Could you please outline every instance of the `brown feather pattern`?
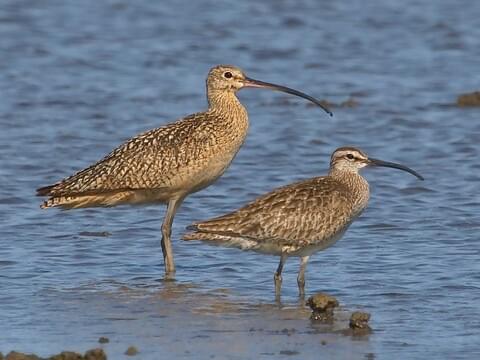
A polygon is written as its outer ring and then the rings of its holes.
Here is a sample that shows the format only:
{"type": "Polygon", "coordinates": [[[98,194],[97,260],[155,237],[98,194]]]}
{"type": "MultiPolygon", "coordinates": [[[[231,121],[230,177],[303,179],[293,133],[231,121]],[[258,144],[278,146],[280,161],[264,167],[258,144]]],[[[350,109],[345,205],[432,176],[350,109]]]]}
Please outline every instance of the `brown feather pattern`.
{"type": "Polygon", "coordinates": [[[174,123],[141,134],[131,139],[107,155],[104,159],[56,184],[37,189],[37,196],[52,196],[41,207],[62,206],[69,208],[88,206],[107,206],[130,201],[134,192],[158,189],[158,198],[153,197],[152,200],[163,200],[176,191],[189,193],[201,189],[219,177],[225,170],[242,144],[248,129],[248,119],[244,108],[233,95],[229,106],[238,108],[226,113],[215,109],[191,115],[174,123]],[[218,173],[206,173],[213,167],[218,173]],[[79,197],[89,197],[80,202],[82,206],[78,203],[79,197]],[[72,202],[77,204],[67,205],[72,202]]]}
{"type": "MultiPolygon", "coordinates": [[[[365,200],[352,195],[352,189],[349,183],[345,183],[342,178],[337,178],[328,176],[310,179],[291,184],[277,189],[259,198],[234,212],[209,220],[197,223],[190,228],[196,230],[184,235],[184,240],[198,240],[226,242],[235,239],[243,239],[257,244],[259,248],[251,243],[253,250],[261,251],[262,243],[274,244],[279,248],[288,246],[288,252],[294,252],[304,247],[316,245],[331,239],[338,233],[344,231],[356,215],[358,202],[362,202],[363,207],[366,206],[365,200]]],[[[357,174],[357,186],[364,187],[366,182],[357,174]]],[[[233,240],[232,247],[238,242],[233,240]]]]}

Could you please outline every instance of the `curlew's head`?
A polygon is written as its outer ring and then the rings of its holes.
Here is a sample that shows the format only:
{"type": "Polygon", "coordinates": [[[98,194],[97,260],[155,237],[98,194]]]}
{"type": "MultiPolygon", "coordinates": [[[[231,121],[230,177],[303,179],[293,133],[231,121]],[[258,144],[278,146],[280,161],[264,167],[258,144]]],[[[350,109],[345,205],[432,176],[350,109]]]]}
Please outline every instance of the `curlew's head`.
{"type": "Polygon", "coordinates": [[[319,106],[330,115],[332,116],[332,113],[317,99],[302,92],[283,86],[271,83],[264,82],[247,77],[241,69],[232,65],[218,65],[212,68],[211,68],[207,77],[207,93],[211,94],[215,92],[229,92],[234,93],[241,89],[246,87],[259,88],[263,88],[285,92],[308,100],[319,106]]]}
{"type": "Polygon", "coordinates": [[[330,167],[330,171],[337,170],[356,173],[362,168],[368,166],[377,166],[395,168],[408,172],[415,176],[421,180],[425,180],[422,176],[413,170],[403,165],[367,157],[367,154],[359,149],[352,147],[342,147],[335,150],[331,157],[330,167]]]}
{"type": "Polygon", "coordinates": [[[229,91],[236,92],[244,86],[244,82],[246,77],[242,70],[236,66],[230,65],[219,65],[210,69],[207,79],[207,87],[209,90],[224,91],[229,91]]]}

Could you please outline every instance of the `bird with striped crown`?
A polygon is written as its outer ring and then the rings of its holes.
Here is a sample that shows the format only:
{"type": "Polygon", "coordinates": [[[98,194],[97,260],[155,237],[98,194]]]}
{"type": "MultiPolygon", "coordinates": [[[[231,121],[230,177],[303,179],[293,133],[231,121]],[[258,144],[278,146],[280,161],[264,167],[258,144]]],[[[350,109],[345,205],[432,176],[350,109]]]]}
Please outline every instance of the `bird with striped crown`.
{"type": "Polygon", "coordinates": [[[307,263],[311,255],[335,244],[344,234],[348,228],[367,206],[369,198],[369,184],[359,173],[359,169],[369,166],[377,166],[394,168],[409,172],[422,181],[423,177],[413,170],[400,164],[369,158],[362,150],[352,147],[342,147],[335,150],[331,157],[329,174],[297,182],[274,190],[257,198],[252,202],[231,213],[208,220],[195,223],[187,228],[193,231],[183,235],[183,240],[201,240],[208,244],[231,247],[280,256],[280,262],[274,274],[275,294],[280,297],[282,278],[282,271],[287,257],[300,257],[300,267],[297,280],[300,297],[305,297],[305,274],[307,263]]]}

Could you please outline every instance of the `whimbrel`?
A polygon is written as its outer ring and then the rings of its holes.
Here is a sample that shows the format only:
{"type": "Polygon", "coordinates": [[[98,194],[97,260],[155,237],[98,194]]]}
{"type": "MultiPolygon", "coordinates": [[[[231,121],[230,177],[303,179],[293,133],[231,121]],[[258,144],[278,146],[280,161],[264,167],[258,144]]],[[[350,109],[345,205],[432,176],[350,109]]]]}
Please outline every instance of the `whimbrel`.
{"type": "Polygon", "coordinates": [[[232,247],[280,256],[280,261],[274,276],[276,297],[279,297],[282,279],[281,274],[286,259],[291,256],[300,257],[300,267],[297,279],[300,297],[304,296],[306,266],[310,256],[314,253],[330,247],[340,239],[353,221],[360,215],[367,205],[369,197],[369,186],[366,180],[359,174],[359,170],[366,166],[380,166],[394,168],[406,171],[423,180],[422,176],[409,168],[398,164],[370,158],[361,150],[351,147],[340,147],[331,155],[330,170],[327,176],[317,177],[294,183],[277,189],[260,197],[243,207],[231,213],[202,222],[195,223],[188,228],[194,231],[184,235],[183,240],[202,240],[209,244],[232,247]]]}
{"type": "Polygon", "coordinates": [[[37,189],[37,195],[50,197],[41,206],[42,208],[57,207],[68,209],[125,204],[136,204],[158,202],[167,204],[167,211],[161,228],[162,236],[161,242],[167,276],[172,275],[175,270],[170,238],[173,219],[177,210],[186,196],[207,187],[223,174],[235,156],[245,139],[249,125],[247,112],[236,96],[236,91],[246,87],[266,88],[277,90],[304,98],[318,105],[331,115],[330,111],[314,98],[294,89],[249,78],[238,67],[227,65],[218,65],[210,70],[206,81],[208,106],[206,111],[190,115],[175,122],[139,135],[129,140],[95,164],[55,184],[37,189]]]}

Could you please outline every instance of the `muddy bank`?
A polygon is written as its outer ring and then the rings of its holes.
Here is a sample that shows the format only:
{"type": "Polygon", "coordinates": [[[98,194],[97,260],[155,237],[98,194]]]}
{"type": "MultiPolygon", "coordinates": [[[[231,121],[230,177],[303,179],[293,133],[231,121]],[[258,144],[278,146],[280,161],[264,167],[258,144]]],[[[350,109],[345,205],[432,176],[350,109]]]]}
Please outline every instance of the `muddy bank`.
{"type": "Polygon", "coordinates": [[[456,103],[458,107],[469,107],[480,106],[480,91],[474,91],[476,92],[462,94],[458,96],[456,103]]]}
{"type": "MultiPolygon", "coordinates": [[[[95,348],[87,351],[82,355],[81,353],[70,351],[63,351],[59,353],[46,358],[39,356],[35,354],[24,353],[15,351],[11,351],[4,357],[0,351],[0,360],[107,360],[107,355],[103,349],[99,348],[95,348]]],[[[124,353],[125,355],[130,356],[135,356],[140,352],[136,346],[129,346],[124,353]]],[[[101,337],[98,342],[104,344],[109,342],[109,339],[105,337],[101,337]]]]}
{"type": "Polygon", "coordinates": [[[107,357],[103,349],[97,348],[86,351],[83,355],[79,353],[70,351],[64,351],[58,354],[45,358],[40,357],[34,354],[29,354],[13,351],[9,352],[4,358],[0,352],[0,360],[58,360],[106,360],[107,357]]]}
{"type": "MultiPolygon", "coordinates": [[[[40,338],[37,342],[21,348],[10,347],[5,342],[0,350],[19,350],[34,353],[36,357],[22,357],[27,360],[36,359],[90,359],[157,359],[158,349],[176,359],[206,359],[223,354],[238,358],[256,358],[260,356],[274,358],[294,354],[301,358],[313,358],[321,351],[331,358],[346,352],[353,354],[367,354],[373,352],[368,337],[346,336],[353,310],[340,306],[334,307],[332,315],[330,309],[338,300],[327,294],[317,294],[312,303],[318,314],[323,308],[328,315],[329,321],[314,321],[310,319],[312,312],[305,302],[294,298],[285,297],[283,303],[277,303],[273,300],[263,302],[253,301],[248,297],[233,296],[229,289],[205,290],[197,286],[175,282],[166,282],[155,288],[140,288],[119,284],[109,290],[88,287],[59,292],[53,291],[41,293],[43,300],[48,303],[55,303],[55,311],[68,315],[68,327],[75,327],[75,338],[67,331],[61,336],[40,338]],[[85,354],[60,352],[65,349],[90,349],[95,342],[103,348],[104,353],[91,353],[85,354]],[[53,352],[61,354],[52,357],[53,352]],[[91,324],[97,324],[93,330],[91,324]]],[[[10,355],[9,360],[21,358],[10,355]]],[[[59,321],[58,328],[66,325],[59,321]]]]}

